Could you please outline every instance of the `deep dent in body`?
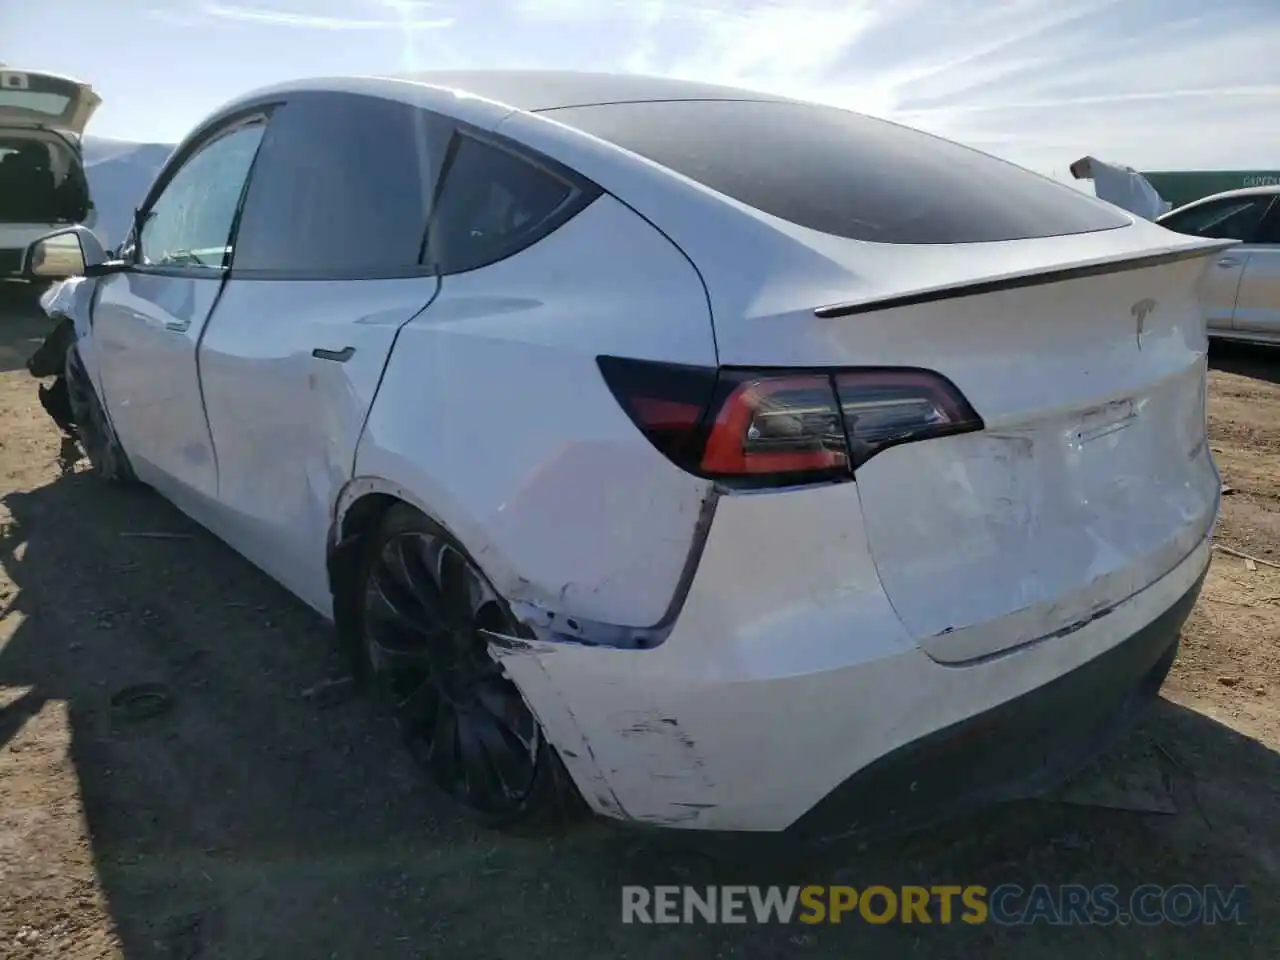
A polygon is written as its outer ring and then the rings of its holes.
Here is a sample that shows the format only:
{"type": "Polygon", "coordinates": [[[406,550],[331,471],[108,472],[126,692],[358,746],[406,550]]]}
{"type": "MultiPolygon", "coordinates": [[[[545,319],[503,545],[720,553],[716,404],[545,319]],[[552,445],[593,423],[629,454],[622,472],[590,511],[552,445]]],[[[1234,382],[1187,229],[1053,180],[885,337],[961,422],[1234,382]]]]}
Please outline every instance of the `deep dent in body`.
{"type": "MultiPolygon", "coordinates": [[[[528,637],[485,631],[492,655],[502,664],[557,751],[580,791],[601,811],[617,819],[657,825],[689,824],[717,805],[711,799],[713,787],[697,745],[676,717],[653,710],[618,717],[610,729],[588,736],[544,669],[542,658],[554,656],[567,645],[636,650],[654,648],[667,639],[686,597],[705,544],[719,494],[712,490],[701,504],[685,567],[667,613],[657,625],[641,629],[602,624],[567,615],[531,602],[517,600],[509,604],[521,626],[532,635],[528,637]],[[610,776],[619,771],[602,769],[591,739],[622,738],[641,750],[653,779],[678,785],[674,799],[666,800],[658,810],[627,811],[610,785],[610,776]]],[[[558,594],[562,598],[571,594],[573,585],[567,584],[558,594]]]]}

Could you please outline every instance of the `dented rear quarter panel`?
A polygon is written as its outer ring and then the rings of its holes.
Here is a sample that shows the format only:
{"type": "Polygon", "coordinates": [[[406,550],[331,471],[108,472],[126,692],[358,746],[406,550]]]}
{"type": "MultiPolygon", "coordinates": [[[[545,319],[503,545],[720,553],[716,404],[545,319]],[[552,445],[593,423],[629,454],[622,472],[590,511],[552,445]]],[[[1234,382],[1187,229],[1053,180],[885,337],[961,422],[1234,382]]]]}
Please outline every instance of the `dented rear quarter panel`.
{"type": "Polygon", "coordinates": [[[606,194],[548,237],[500,263],[443,279],[439,295],[428,310],[401,330],[371,412],[356,457],[356,480],[412,491],[411,500],[453,532],[508,602],[561,617],[644,629],[664,621],[677,595],[712,485],[676,468],[642,436],[605,385],[595,359],[601,354],[715,366],[716,355],[706,294],[699,275],[687,258],[652,225],[606,194]]]}

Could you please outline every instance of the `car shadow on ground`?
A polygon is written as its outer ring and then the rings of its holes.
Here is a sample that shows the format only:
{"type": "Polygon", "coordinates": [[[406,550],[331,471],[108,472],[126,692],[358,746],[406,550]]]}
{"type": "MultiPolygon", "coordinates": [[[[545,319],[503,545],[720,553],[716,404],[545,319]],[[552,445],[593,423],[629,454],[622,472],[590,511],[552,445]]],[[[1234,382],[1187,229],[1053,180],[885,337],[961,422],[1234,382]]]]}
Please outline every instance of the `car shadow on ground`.
{"type": "Polygon", "coordinates": [[[1280,347],[1270,348],[1241,343],[1233,343],[1214,341],[1210,345],[1209,368],[1272,383],[1280,383],[1280,347]]]}
{"type": "Polygon", "coordinates": [[[870,848],[839,843],[805,851],[751,839],[706,841],[686,833],[640,832],[592,822],[541,835],[505,836],[470,827],[426,789],[384,720],[362,696],[316,697],[306,691],[342,671],[326,626],[238,556],[148,491],[112,489],[81,472],[3,499],[11,518],[0,538],[0,560],[17,590],[3,601],[19,622],[0,651],[0,687],[27,691],[0,712],[0,746],[21,744],[47,704],[66,704],[70,759],[83,803],[92,866],[127,958],[368,958],[477,957],[644,958],[912,956],[1052,958],[1278,956],[1280,932],[1260,925],[1280,890],[1280,823],[1275,817],[1280,755],[1203,716],[1164,702],[1113,765],[1159,754],[1175,814],[1149,814],[1028,801],[870,848]],[[1113,884],[1125,892],[1144,883],[1249,885],[1253,907],[1245,925],[1017,927],[950,923],[873,925],[854,915],[838,925],[625,925],[620,921],[623,884],[812,884],[940,884],[1113,884]],[[167,712],[134,718],[112,707],[113,693],[142,682],[162,685],[173,699],[167,712]]]}

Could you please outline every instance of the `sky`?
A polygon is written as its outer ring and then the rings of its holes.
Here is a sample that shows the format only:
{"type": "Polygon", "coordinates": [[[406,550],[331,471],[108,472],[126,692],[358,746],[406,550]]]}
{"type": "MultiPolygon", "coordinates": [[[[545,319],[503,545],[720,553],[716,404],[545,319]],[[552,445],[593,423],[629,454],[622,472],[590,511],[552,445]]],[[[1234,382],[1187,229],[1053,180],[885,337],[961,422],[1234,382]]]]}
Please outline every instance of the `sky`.
{"type": "Polygon", "coordinates": [[[222,103],[259,86],[301,77],[474,67],[530,67],[640,72],[719,82],[818,100],[917,126],[1061,178],[1072,160],[1085,154],[1143,169],[1280,169],[1280,1],[1270,0],[533,0],[67,0],[45,5],[0,1],[0,61],[16,67],[68,74],[91,83],[104,99],[89,133],[138,141],[174,142],[222,103]]]}

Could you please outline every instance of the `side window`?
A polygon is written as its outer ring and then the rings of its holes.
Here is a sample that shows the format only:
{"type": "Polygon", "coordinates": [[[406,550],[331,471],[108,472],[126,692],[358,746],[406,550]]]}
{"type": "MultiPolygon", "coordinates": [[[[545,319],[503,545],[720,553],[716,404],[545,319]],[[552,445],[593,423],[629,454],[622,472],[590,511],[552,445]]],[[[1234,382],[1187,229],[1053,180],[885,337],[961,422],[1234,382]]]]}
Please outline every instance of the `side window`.
{"type": "Polygon", "coordinates": [[[148,209],[134,256],[139,265],[223,269],[229,262],[232,250],[232,230],[244,185],[266,126],[265,119],[257,118],[233,128],[203,145],[183,163],[148,209]]]}
{"type": "Polygon", "coordinates": [[[1214,239],[1232,239],[1248,242],[1253,240],[1272,199],[1267,196],[1256,197],[1232,198],[1204,205],[1163,221],[1161,225],[1180,233],[1214,239]]]}
{"type": "Polygon", "coordinates": [[[565,171],[539,165],[497,145],[459,134],[432,219],[428,257],[444,274],[464,272],[501,260],[531,245],[568,220],[599,194],[598,189],[565,171]]]}
{"type": "Polygon", "coordinates": [[[1271,246],[1280,246],[1280,199],[1273,199],[1270,208],[1252,243],[1271,246]]]}
{"type": "Polygon", "coordinates": [[[407,104],[357,94],[315,92],[296,95],[274,111],[247,192],[232,269],[235,276],[251,278],[348,279],[403,276],[426,272],[420,264],[429,211],[443,147],[451,128],[440,118],[407,104]]]}

